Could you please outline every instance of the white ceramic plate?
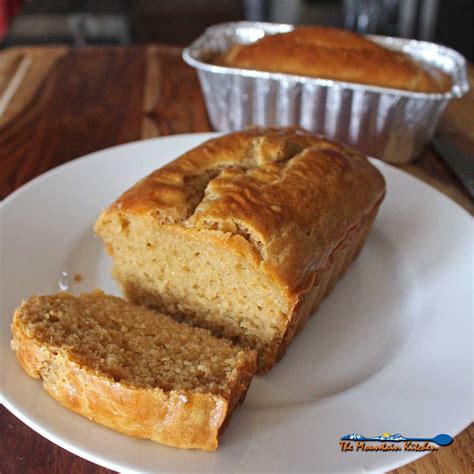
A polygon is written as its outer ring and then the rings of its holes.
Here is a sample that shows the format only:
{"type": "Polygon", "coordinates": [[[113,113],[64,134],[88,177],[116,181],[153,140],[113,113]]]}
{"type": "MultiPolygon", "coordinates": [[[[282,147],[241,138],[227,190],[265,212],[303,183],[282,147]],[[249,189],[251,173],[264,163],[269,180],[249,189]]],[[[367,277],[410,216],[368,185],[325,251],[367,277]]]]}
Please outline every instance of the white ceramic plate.
{"type": "Polygon", "coordinates": [[[22,299],[36,293],[51,293],[67,286],[74,293],[99,287],[114,294],[118,291],[107,270],[111,266],[91,228],[99,212],[135,181],[213,135],[197,134],[162,138],[125,145],[98,152],[55,169],[34,180],[7,198],[1,206],[1,354],[4,405],[36,431],[69,451],[114,470],[160,472],[266,472],[387,470],[412,461],[421,455],[408,452],[382,453],[341,453],[338,439],[350,431],[373,437],[385,432],[424,437],[447,433],[454,436],[470,423],[472,416],[472,311],[471,290],[472,268],[472,220],[467,213],[432,188],[387,165],[375,162],[387,178],[388,194],[362,254],[294,342],[286,356],[269,375],[255,378],[244,406],[236,412],[216,453],[179,450],[117,434],[61,407],[44,392],[39,381],[29,378],[19,367],[9,346],[11,314],[22,299]],[[74,282],[73,273],[82,275],[82,282],[74,282]]]}

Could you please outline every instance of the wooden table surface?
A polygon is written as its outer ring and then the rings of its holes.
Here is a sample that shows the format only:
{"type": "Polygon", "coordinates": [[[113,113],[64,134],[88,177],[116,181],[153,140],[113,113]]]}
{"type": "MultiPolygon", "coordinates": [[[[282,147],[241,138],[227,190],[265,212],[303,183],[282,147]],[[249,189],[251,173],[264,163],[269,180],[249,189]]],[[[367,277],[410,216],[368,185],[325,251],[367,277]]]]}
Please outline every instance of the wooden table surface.
{"type": "MultiPolygon", "coordinates": [[[[180,48],[155,46],[72,49],[61,47],[16,48],[0,52],[0,200],[36,176],[60,164],[94,151],[129,141],[171,134],[209,131],[210,127],[195,72],[182,62],[180,48]]],[[[0,410],[0,473],[100,473],[108,471],[59,448],[36,433],[17,419],[2,406],[0,410]]],[[[472,425],[456,437],[453,444],[395,471],[400,474],[441,472],[460,473],[473,472],[472,462],[474,429],[472,425]]],[[[473,204],[460,184],[440,158],[427,146],[419,161],[401,168],[434,186],[473,214],[473,204]]],[[[440,130],[469,147],[474,143],[473,124],[474,100],[472,94],[451,104],[442,119],[440,130]]]]}

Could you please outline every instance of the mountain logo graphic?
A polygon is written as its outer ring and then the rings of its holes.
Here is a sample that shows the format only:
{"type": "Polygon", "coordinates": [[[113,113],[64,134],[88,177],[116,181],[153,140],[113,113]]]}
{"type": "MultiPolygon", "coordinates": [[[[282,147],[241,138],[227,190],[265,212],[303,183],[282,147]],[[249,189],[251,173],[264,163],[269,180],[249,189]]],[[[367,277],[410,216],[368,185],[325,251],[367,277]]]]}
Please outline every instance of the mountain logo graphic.
{"type": "Polygon", "coordinates": [[[419,442],[429,442],[434,443],[440,446],[448,446],[453,442],[453,438],[449,435],[445,434],[439,434],[431,438],[426,438],[406,437],[398,433],[396,434],[385,433],[381,435],[372,437],[368,437],[355,433],[350,433],[345,435],[340,438],[341,441],[354,441],[377,442],[404,442],[408,441],[419,442]]]}

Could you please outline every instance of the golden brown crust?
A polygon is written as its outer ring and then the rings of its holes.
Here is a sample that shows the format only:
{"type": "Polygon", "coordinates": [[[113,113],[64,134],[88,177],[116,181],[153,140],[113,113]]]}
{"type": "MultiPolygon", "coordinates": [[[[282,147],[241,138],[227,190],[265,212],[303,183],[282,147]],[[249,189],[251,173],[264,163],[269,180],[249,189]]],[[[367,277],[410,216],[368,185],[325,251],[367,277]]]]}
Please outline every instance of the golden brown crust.
{"type": "Polygon", "coordinates": [[[118,214],[126,223],[128,215],[152,216],[160,224],[171,226],[193,238],[211,240],[258,261],[264,271],[290,294],[297,293],[308,277],[323,267],[332,251],[343,239],[348,230],[358,224],[384,196],[385,184],[382,175],[363,155],[351,149],[296,128],[256,128],[229,134],[202,144],[137,183],[104,212],[95,225],[98,235],[107,226],[109,213],[118,214]]]}
{"type": "Polygon", "coordinates": [[[388,49],[374,43],[355,33],[337,29],[321,27],[299,27],[288,33],[266,36],[254,43],[247,45],[235,45],[219,60],[219,64],[233,67],[308,76],[420,92],[434,93],[448,91],[451,86],[450,78],[440,70],[429,69],[411,59],[408,55],[388,49]]]}
{"type": "Polygon", "coordinates": [[[12,345],[21,366],[32,377],[42,379],[45,390],[62,405],[98,423],[125,434],[140,438],[147,438],[165,445],[181,448],[191,448],[212,451],[218,448],[218,438],[232,411],[243,399],[255,372],[255,355],[249,352],[233,383],[228,397],[219,394],[194,392],[190,390],[177,390],[165,391],[159,388],[144,388],[117,382],[101,373],[81,364],[73,358],[66,348],[53,347],[39,341],[24,328],[22,315],[25,303],[15,311],[12,326],[13,339],[12,345]]]}
{"type": "MultiPolygon", "coordinates": [[[[344,239],[333,251],[329,257],[324,268],[313,274],[310,278],[307,287],[299,292],[294,301],[294,305],[288,320],[288,324],[284,335],[279,345],[275,360],[280,360],[286,352],[292,340],[304,327],[310,315],[316,311],[326,296],[330,294],[338,279],[343,276],[352,262],[358,255],[361,250],[370,231],[378,211],[381,202],[377,202],[369,214],[364,217],[359,223],[348,231],[344,239]]],[[[267,371],[272,367],[264,367],[263,372],[267,371]]]]}

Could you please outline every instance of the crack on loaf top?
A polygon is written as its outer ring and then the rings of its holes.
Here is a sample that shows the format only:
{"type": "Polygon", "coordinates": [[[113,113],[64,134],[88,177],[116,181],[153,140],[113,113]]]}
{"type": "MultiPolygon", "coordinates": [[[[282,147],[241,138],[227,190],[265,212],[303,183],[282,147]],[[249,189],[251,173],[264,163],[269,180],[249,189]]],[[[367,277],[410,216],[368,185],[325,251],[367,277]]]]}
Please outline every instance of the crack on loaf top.
{"type": "Polygon", "coordinates": [[[250,140],[242,155],[233,162],[222,164],[203,170],[198,174],[185,176],[183,180],[188,192],[186,200],[188,209],[186,215],[182,220],[190,219],[202,203],[208,198],[213,199],[213,182],[222,179],[236,179],[243,175],[251,176],[264,184],[271,184],[276,178],[264,179],[265,174],[277,175],[277,179],[281,177],[286,166],[294,158],[304,151],[307,147],[297,142],[288,139],[282,140],[278,137],[265,137],[259,136],[250,140]]]}
{"type": "Polygon", "coordinates": [[[192,150],[142,180],[122,196],[115,204],[116,208],[123,206],[124,211],[147,212],[162,225],[181,225],[185,227],[207,228],[206,220],[214,221],[212,228],[222,226],[221,230],[240,235],[255,246],[260,255],[263,236],[267,234],[264,224],[258,223],[253,217],[256,211],[266,216],[267,222],[279,223],[283,218],[284,202],[280,202],[281,192],[278,185],[287,178],[289,170],[294,168],[294,173],[306,175],[306,167],[302,161],[307,152],[333,145],[302,130],[288,129],[252,129],[211,140],[192,150]],[[233,219],[233,223],[229,224],[229,219],[233,219]]]}

